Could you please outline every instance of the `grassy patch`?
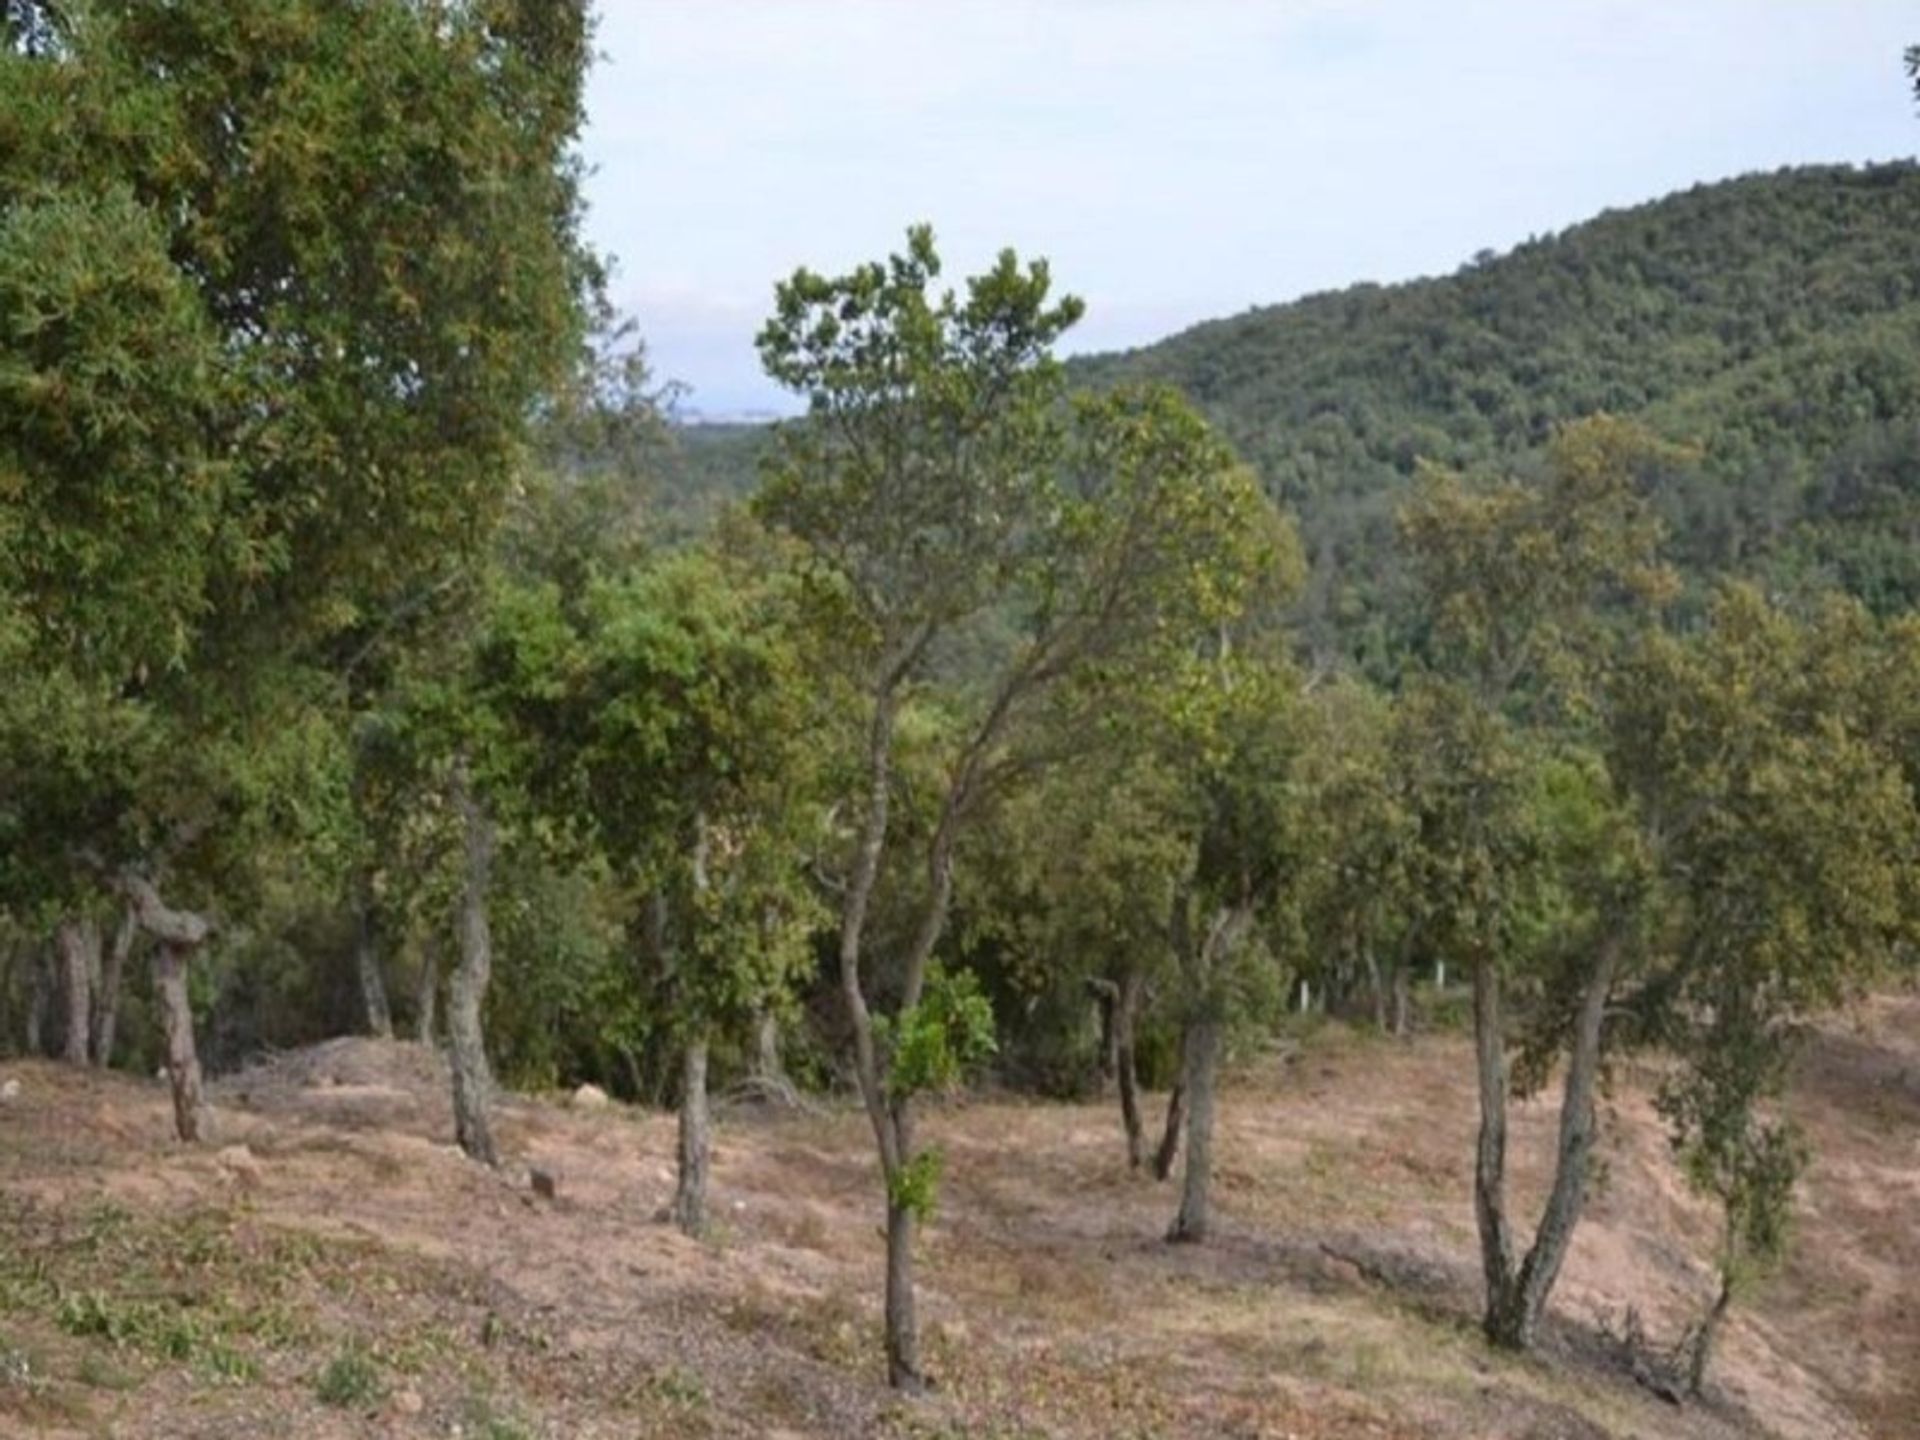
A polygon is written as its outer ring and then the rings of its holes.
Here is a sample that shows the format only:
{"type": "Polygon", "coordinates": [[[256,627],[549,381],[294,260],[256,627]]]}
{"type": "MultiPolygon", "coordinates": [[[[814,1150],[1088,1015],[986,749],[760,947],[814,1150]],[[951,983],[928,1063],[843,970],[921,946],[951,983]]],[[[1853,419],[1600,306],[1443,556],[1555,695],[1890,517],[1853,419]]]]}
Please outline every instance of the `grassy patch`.
{"type": "Polygon", "coordinates": [[[349,1342],[328,1362],[315,1379],[314,1392],[320,1403],[336,1408],[367,1408],[379,1403],[384,1397],[386,1388],[378,1365],[364,1347],[356,1342],[349,1342]]]}

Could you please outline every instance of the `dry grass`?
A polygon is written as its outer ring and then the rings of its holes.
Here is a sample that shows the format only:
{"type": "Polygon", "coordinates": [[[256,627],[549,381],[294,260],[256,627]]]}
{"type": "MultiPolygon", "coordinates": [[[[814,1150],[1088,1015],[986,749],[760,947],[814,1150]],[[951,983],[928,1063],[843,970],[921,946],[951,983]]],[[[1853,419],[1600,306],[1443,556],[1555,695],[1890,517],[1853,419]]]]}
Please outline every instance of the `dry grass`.
{"type": "MultiPolygon", "coordinates": [[[[865,1122],[853,1112],[742,1117],[723,1127],[715,1171],[718,1242],[695,1246],[655,1220],[671,1189],[668,1117],[508,1100],[499,1122],[513,1165],[496,1176],[451,1150],[438,1058],[413,1047],[342,1041],[280,1060],[221,1086],[223,1140],[250,1145],[262,1174],[242,1191],[211,1154],[169,1145],[159,1086],[32,1063],[0,1068],[23,1083],[21,1102],[0,1113],[0,1433],[39,1436],[393,1436],[578,1437],[1337,1437],[1894,1437],[1920,1430],[1920,1307],[1909,1296],[1920,1267],[1920,1000],[1885,997],[1822,1040],[1799,1106],[1820,1141],[1794,1262],[1733,1319],[1714,1404],[1675,1411],[1622,1377],[1599,1337],[1631,1307],[1655,1336],[1674,1336],[1704,1294],[1712,1218],[1675,1182],[1639,1076],[1613,1096],[1602,1185],[1568,1262],[1544,1359],[1494,1356],[1473,1329],[1469,1066],[1457,1037],[1393,1044],[1331,1028],[1238,1074],[1223,1101],[1218,1239],[1203,1248],[1162,1244],[1172,1192],[1126,1170],[1108,1107],[985,1102],[930,1113],[925,1129],[950,1157],[941,1211],[921,1244],[922,1313],[937,1396],[903,1405],[877,1384],[880,1203],[865,1122]],[[523,1180],[531,1163],[560,1177],[558,1201],[534,1201],[523,1180]]],[[[1516,1117],[1517,1199],[1538,1203],[1554,1113],[1541,1101],[1516,1117]]]]}

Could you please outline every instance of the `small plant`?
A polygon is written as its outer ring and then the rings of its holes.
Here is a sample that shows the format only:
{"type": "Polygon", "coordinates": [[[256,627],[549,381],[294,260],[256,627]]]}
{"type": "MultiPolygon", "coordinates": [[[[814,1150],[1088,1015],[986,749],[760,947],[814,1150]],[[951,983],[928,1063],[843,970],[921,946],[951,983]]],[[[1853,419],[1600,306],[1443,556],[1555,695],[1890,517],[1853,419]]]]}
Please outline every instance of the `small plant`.
{"type": "Polygon", "coordinates": [[[655,1399],[672,1408],[684,1410],[700,1409],[707,1404],[708,1396],[701,1378],[694,1372],[677,1365],[656,1372],[647,1383],[646,1389],[655,1399]]]}
{"type": "Polygon", "coordinates": [[[521,1420],[510,1412],[497,1409],[492,1401],[482,1393],[470,1396],[465,1407],[467,1423],[471,1431],[482,1440],[532,1440],[532,1433],[521,1420]]]}
{"type": "Polygon", "coordinates": [[[364,1408],[378,1403],[384,1397],[385,1389],[377,1364],[361,1345],[354,1341],[341,1349],[317,1376],[314,1387],[316,1396],[321,1403],[336,1408],[364,1408]]]}

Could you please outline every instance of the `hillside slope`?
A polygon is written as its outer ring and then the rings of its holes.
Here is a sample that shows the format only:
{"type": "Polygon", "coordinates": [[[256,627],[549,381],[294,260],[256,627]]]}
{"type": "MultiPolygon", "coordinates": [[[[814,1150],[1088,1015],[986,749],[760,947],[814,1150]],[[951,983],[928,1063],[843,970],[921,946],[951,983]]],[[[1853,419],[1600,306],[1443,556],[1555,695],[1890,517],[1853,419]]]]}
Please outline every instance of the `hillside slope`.
{"type": "MultiPolygon", "coordinates": [[[[1299,517],[1318,567],[1306,610],[1313,640],[1389,669],[1407,630],[1390,522],[1394,504],[1419,463],[1521,471],[1556,425],[1600,410],[1638,417],[1658,433],[1698,448],[1699,462],[1653,478],[1681,563],[1698,581],[1724,571],[1762,574],[1775,585],[1841,584],[1884,612],[1920,604],[1920,166],[1800,167],[1705,185],[1588,221],[1440,277],[1391,286],[1360,285],[1207,323],[1136,351],[1073,360],[1075,382],[1095,388],[1125,379],[1162,379],[1189,393],[1261,474],[1270,491],[1299,517]]],[[[670,518],[708,515],[716,499],[747,492],[764,428],[709,427],[684,432],[686,452],[662,485],[670,518]]]]}
{"type": "Polygon", "coordinates": [[[1386,600],[1391,504],[1420,460],[1467,468],[1521,463],[1560,423],[1599,411],[1641,417],[1656,431],[1701,448],[1698,472],[1662,477],[1662,500],[1684,562],[1698,574],[1728,567],[1843,583],[1885,609],[1920,601],[1920,563],[1905,546],[1920,529],[1920,167],[1801,167],[1700,186],[1478,259],[1453,275],[1387,287],[1362,285],[1209,323],[1136,351],[1075,362],[1076,377],[1093,386],[1131,377],[1168,380],[1193,397],[1300,518],[1324,570],[1317,619],[1350,634],[1357,615],[1386,600]]]}
{"type": "MultiPolygon", "coordinates": [[[[1605,1183],[1572,1253],[1543,1360],[1494,1356],[1475,1335],[1465,1044],[1450,1034],[1399,1044],[1329,1030],[1246,1066],[1224,1096],[1219,1241],[1200,1248],[1162,1244],[1171,1193],[1124,1170],[1115,1119],[1105,1107],[975,1101],[928,1116],[951,1161],[943,1209],[925,1238],[924,1305],[941,1392],[924,1402],[896,1403],[877,1381],[879,1251],[871,1150],[856,1112],[726,1118],[717,1151],[717,1243],[688,1243],[656,1218],[671,1189],[668,1117],[507,1098],[501,1127],[510,1165],[495,1176],[453,1152],[439,1057],[414,1047],[339,1040],[228,1080],[220,1089],[225,1137],[247,1152],[186,1151],[168,1143],[161,1086],[31,1062],[0,1067],[21,1093],[0,1110],[0,1433],[46,1437],[543,1436],[1451,1437],[1476,1440],[1779,1436],[1799,1440],[1897,1440],[1920,1412],[1920,1313],[1907,1287],[1920,1262],[1920,998],[1882,998],[1820,1039],[1798,1104],[1819,1142],[1794,1261],[1735,1314],[1710,1403],[1677,1409],[1634,1383],[1613,1341],[1633,1312],[1655,1339],[1671,1338],[1704,1294],[1712,1218],[1677,1187],[1640,1077],[1625,1077],[1608,1122],[1605,1183]],[[529,1192],[529,1164],[558,1176],[557,1200],[529,1192]]],[[[1551,1140],[1551,1105],[1523,1106],[1515,1136],[1521,1188],[1537,1196],[1551,1140]]]]}

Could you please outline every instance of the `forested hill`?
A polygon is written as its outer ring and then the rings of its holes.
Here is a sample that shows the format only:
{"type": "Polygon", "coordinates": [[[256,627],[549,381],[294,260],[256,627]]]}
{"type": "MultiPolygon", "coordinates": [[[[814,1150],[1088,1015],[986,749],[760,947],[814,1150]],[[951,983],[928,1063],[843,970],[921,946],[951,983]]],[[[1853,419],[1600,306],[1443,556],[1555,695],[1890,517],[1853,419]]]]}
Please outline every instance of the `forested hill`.
{"type": "Polygon", "coordinates": [[[1807,167],[1706,185],[1598,218],[1496,257],[1482,255],[1453,275],[1392,286],[1362,285],[1201,325],[1145,349],[1074,362],[1085,384],[1148,376],[1172,381],[1194,397],[1301,519],[1323,567],[1315,609],[1346,633],[1383,597],[1392,500],[1422,458],[1462,467],[1512,463],[1539,445],[1557,423],[1601,410],[1642,417],[1656,431],[1702,448],[1700,472],[1666,477],[1662,502],[1690,568],[1766,568],[1778,579],[1832,579],[1888,609],[1920,598],[1920,235],[1920,167],[1807,167]]]}
{"type": "MultiPolygon", "coordinates": [[[[1696,577],[1727,569],[1763,574],[1778,586],[1842,584],[1885,612],[1920,602],[1920,166],[1805,167],[1704,185],[1475,260],[1453,275],[1390,286],[1360,285],[1204,324],[1140,350],[1074,360],[1076,379],[1092,387],[1141,376],[1170,380],[1196,399],[1301,521],[1317,566],[1305,616],[1316,640],[1390,669],[1401,635],[1390,515],[1401,489],[1422,459],[1467,468],[1521,468],[1556,424],[1601,410],[1638,417],[1658,433],[1699,447],[1700,464],[1660,477],[1661,499],[1680,559],[1696,577]]],[[[716,494],[743,493],[760,434],[743,427],[691,433],[668,499],[678,516],[703,515],[716,494]]]]}

